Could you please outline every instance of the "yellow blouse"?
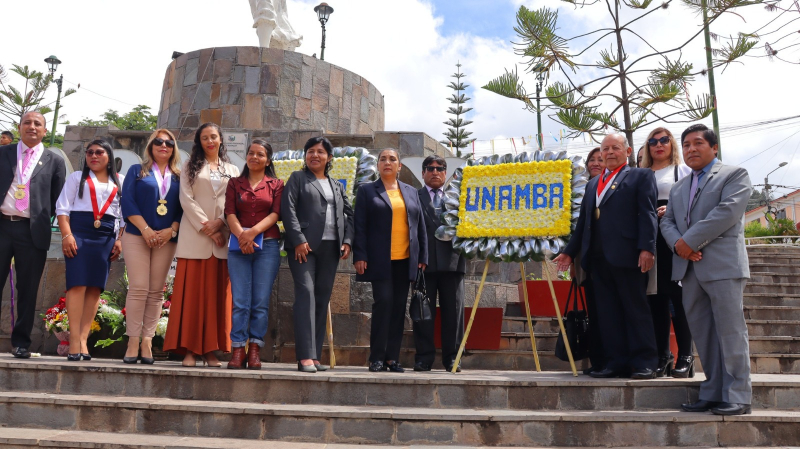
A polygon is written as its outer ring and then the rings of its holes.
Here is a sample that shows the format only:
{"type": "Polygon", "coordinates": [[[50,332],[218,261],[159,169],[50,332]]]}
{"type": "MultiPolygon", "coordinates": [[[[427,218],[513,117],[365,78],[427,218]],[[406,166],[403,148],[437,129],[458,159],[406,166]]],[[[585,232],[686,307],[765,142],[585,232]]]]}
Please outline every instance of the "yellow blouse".
{"type": "Polygon", "coordinates": [[[391,244],[391,260],[400,260],[410,258],[410,253],[409,232],[407,212],[404,199],[399,189],[386,191],[390,199],[393,214],[392,221],[391,244]]]}

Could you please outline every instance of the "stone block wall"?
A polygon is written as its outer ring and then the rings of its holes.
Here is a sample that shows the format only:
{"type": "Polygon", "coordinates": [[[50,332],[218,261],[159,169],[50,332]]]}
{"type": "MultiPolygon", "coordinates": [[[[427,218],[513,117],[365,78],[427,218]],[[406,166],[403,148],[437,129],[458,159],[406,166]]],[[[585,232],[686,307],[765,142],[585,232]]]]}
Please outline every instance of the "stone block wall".
{"type": "Polygon", "coordinates": [[[168,67],[164,80],[158,118],[158,126],[181,130],[180,140],[188,140],[185,133],[194,131],[199,124],[209,121],[220,124],[223,128],[271,131],[307,129],[321,130],[327,134],[370,134],[384,129],[384,104],[382,94],[366,79],[345,69],[300,53],[271,48],[247,47],[218,47],[189,52],[173,60],[168,67]]]}

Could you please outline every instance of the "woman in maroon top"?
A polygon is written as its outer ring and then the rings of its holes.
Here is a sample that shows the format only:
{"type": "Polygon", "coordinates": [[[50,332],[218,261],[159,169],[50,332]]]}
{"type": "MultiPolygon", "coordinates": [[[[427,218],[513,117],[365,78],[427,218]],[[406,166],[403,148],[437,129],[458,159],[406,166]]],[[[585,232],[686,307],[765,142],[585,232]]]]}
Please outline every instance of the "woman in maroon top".
{"type": "Polygon", "coordinates": [[[259,353],[268,327],[269,296],[280,264],[279,231],[277,224],[279,219],[281,195],[285,184],[276,177],[271,161],[272,148],[265,140],[254,139],[249,147],[246,166],[239,177],[229,180],[226,195],[225,212],[231,232],[228,259],[228,266],[233,304],[231,334],[232,357],[227,367],[231,369],[261,369],[259,353]],[[244,350],[249,339],[247,355],[244,350]]]}

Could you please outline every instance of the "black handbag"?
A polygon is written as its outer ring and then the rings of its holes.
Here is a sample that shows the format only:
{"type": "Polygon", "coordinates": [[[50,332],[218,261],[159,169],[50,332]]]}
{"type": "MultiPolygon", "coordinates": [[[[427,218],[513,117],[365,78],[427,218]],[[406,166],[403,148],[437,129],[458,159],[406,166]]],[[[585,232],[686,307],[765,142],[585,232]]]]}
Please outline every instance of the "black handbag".
{"type": "MultiPolygon", "coordinates": [[[[588,356],[589,340],[588,329],[589,323],[586,310],[585,299],[577,282],[574,278],[570,287],[566,305],[562,319],[571,351],[573,356],[573,360],[582,360],[588,356]],[[579,295],[584,310],[578,310],[578,299],[579,295]],[[569,310],[570,300],[572,300],[573,305],[572,310],[569,310]]],[[[555,356],[562,361],[569,361],[563,334],[559,332],[555,350],[555,356]]]]}
{"type": "Polygon", "coordinates": [[[413,287],[409,309],[409,315],[414,323],[418,323],[424,321],[428,321],[433,320],[430,300],[426,292],[425,278],[422,269],[420,268],[417,273],[413,287]]]}

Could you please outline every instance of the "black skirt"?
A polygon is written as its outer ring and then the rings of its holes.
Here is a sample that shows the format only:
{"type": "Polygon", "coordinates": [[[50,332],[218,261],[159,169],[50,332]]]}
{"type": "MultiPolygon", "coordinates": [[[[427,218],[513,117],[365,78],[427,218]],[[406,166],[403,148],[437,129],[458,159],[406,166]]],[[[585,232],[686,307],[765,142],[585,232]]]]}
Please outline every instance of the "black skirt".
{"type": "Polygon", "coordinates": [[[115,240],[115,217],[111,215],[104,215],[101,219],[101,225],[98,229],[94,227],[94,218],[92,212],[75,211],[70,213],[70,228],[77,245],[77,255],[72,258],[65,258],[66,270],[66,286],[67,290],[77,286],[96,287],[104,290],[108,278],[111,254],[115,240]]]}

